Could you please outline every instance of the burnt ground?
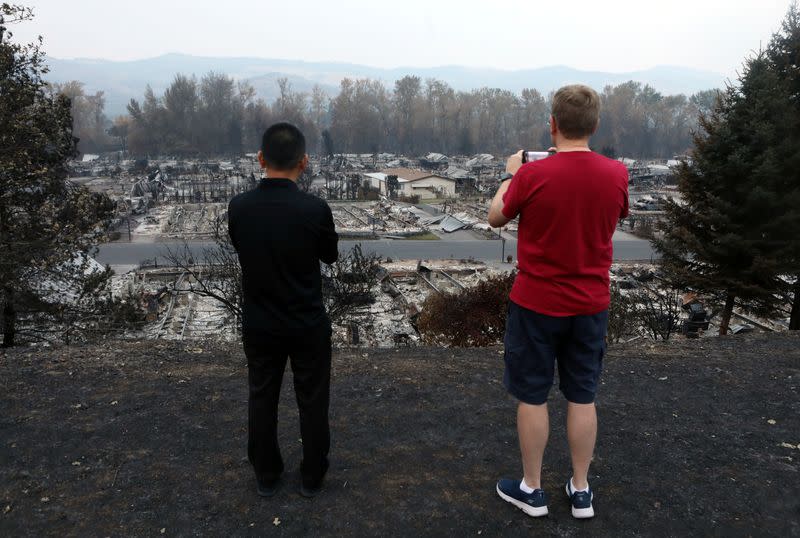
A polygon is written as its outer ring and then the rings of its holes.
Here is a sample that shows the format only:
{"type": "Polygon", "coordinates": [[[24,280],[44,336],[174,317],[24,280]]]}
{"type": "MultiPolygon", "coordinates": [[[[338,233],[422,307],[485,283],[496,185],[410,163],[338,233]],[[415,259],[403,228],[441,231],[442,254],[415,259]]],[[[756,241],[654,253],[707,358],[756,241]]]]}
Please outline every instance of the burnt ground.
{"type": "Polygon", "coordinates": [[[800,397],[800,335],[771,335],[621,346],[610,351],[598,403],[601,427],[591,478],[598,517],[588,521],[573,521],[562,488],[568,473],[563,399],[555,390],[551,396],[551,433],[543,484],[551,495],[550,517],[533,520],[497,497],[493,487],[498,476],[521,477],[514,424],[514,404],[501,385],[502,361],[500,349],[427,349],[339,351],[334,358],[332,466],[324,493],[311,502],[298,496],[299,431],[289,378],[285,379],[281,432],[287,471],[285,488],[273,499],[259,499],[246,455],[246,367],[240,347],[206,343],[109,342],[83,347],[13,350],[0,356],[2,387],[0,422],[0,535],[5,536],[260,536],[264,535],[355,536],[525,536],[531,533],[560,536],[800,536],[800,397]]]}

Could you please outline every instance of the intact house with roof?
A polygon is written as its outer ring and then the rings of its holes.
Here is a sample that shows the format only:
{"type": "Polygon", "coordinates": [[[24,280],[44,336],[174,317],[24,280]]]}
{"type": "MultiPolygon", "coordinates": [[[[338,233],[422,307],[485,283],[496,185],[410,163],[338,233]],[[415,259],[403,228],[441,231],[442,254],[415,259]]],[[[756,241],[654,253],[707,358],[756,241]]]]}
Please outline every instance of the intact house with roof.
{"type": "Polygon", "coordinates": [[[391,168],[372,173],[364,173],[364,179],[371,187],[379,190],[381,194],[388,196],[390,187],[390,177],[397,176],[397,186],[395,190],[396,195],[409,196],[417,195],[422,199],[429,199],[454,197],[456,193],[456,180],[440,175],[426,171],[403,168],[391,168]]]}

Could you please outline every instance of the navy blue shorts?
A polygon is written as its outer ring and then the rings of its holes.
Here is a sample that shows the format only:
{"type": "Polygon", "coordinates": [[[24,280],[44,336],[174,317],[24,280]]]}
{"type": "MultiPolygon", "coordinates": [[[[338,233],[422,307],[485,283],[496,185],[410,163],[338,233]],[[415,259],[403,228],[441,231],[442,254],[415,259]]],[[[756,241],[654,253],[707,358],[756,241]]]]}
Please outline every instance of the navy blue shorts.
{"type": "Polygon", "coordinates": [[[554,381],[554,369],[557,361],[560,382],[559,387],[567,400],[574,403],[587,404],[594,401],[606,348],[605,340],[608,321],[608,310],[596,314],[565,317],[555,317],[537,313],[510,302],[508,312],[505,337],[505,364],[504,385],[511,394],[522,402],[534,405],[545,404],[554,381]]]}

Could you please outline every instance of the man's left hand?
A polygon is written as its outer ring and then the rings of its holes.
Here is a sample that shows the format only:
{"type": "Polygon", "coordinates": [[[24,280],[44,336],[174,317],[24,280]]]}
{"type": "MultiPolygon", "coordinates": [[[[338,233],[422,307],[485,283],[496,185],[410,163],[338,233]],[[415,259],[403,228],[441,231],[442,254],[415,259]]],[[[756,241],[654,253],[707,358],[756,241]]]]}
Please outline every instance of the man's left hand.
{"type": "Polygon", "coordinates": [[[521,150],[516,153],[510,156],[507,161],[506,166],[506,172],[514,175],[522,165],[522,160],[523,150],[521,150]]]}

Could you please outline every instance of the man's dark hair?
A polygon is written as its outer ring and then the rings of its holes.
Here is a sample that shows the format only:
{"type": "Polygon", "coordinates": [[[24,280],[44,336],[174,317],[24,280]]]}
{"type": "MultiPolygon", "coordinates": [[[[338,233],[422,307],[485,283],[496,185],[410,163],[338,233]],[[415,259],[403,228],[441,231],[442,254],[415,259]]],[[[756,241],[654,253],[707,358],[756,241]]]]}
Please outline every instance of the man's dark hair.
{"type": "Polygon", "coordinates": [[[261,150],[268,167],[277,170],[291,170],[302,160],[306,152],[306,144],[304,135],[297,127],[287,122],[279,122],[266,129],[262,138],[261,150]]]}

